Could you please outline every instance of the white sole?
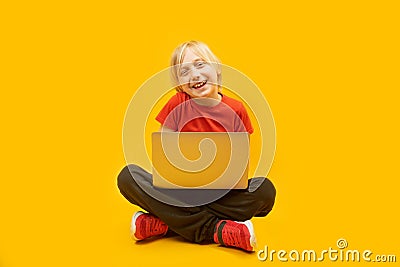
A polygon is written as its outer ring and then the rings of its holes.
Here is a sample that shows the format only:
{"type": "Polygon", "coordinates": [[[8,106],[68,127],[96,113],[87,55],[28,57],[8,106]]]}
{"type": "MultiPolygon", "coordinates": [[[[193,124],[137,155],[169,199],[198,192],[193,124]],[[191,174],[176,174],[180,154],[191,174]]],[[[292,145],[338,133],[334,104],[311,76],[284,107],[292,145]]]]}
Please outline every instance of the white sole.
{"type": "Polygon", "coordinates": [[[254,251],[257,245],[254,229],[252,222],[249,220],[248,220],[244,222],[238,222],[244,224],[247,226],[247,227],[249,231],[250,235],[250,244],[252,247],[253,251],[254,251]]]}
{"type": "Polygon", "coordinates": [[[135,241],[139,241],[141,239],[137,239],[135,236],[136,230],[136,223],[135,225],[136,220],[140,215],[144,214],[143,212],[139,211],[135,213],[132,218],[131,222],[130,231],[132,239],[137,240],[135,241]]]}

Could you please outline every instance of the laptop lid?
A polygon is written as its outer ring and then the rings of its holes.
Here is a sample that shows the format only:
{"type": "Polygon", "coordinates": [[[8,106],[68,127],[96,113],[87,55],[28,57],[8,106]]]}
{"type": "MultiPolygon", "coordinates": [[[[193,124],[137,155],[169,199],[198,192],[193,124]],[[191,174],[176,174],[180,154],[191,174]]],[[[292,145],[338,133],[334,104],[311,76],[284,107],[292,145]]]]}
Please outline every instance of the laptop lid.
{"type": "Polygon", "coordinates": [[[246,132],[154,132],[152,136],[153,185],[160,188],[179,189],[247,189],[248,181],[249,147],[249,134],[246,132]]]}

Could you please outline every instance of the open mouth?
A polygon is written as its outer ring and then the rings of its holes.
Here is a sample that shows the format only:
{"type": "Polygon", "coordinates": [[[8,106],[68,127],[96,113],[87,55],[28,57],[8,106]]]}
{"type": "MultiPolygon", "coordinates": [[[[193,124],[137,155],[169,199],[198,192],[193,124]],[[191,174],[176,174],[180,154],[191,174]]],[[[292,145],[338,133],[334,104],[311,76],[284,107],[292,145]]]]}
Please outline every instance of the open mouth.
{"type": "Polygon", "coordinates": [[[192,88],[197,89],[198,89],[204,86],[207,82],[205,79],[204,81],[197,83],[192,86],[192,88]]]}

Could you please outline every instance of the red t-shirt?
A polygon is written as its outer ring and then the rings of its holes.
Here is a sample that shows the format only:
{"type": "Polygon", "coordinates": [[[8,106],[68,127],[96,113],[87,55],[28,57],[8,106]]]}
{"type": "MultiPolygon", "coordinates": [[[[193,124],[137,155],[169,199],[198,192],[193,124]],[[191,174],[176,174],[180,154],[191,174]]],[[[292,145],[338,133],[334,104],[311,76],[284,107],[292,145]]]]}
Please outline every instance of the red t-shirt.
{"type": "Polygon", "coordinates": [[[156,120],[164,126],[176,131],[183,132],[247,132],[251,134],[254,130],[249,117],[245,108],[241,102],[221,94],[222,97],[220,102],[215,106],[210,107],[200,105],[193,101],[190,96],[183,92],[178,92],[170,99],[157,116],[156,120]]]}

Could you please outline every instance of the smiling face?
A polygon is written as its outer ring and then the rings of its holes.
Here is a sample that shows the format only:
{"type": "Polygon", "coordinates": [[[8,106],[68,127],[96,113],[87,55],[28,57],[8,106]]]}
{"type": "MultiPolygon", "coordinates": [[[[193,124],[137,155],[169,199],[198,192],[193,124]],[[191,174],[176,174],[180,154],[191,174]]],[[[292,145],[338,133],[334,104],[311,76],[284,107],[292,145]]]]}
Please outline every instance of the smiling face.
{"type": "Polygon", "coordinates": [[[213,67],[212,63],[207,62],[194,53],[192,49],[187,48],[181,64],[177,74],[178,74],[179,82],[182,86],[183,91],[193,98],[211,98],[219,100],[220,96],[218,93],[218,77],[217,73],[216,68],[213,67]]]}

